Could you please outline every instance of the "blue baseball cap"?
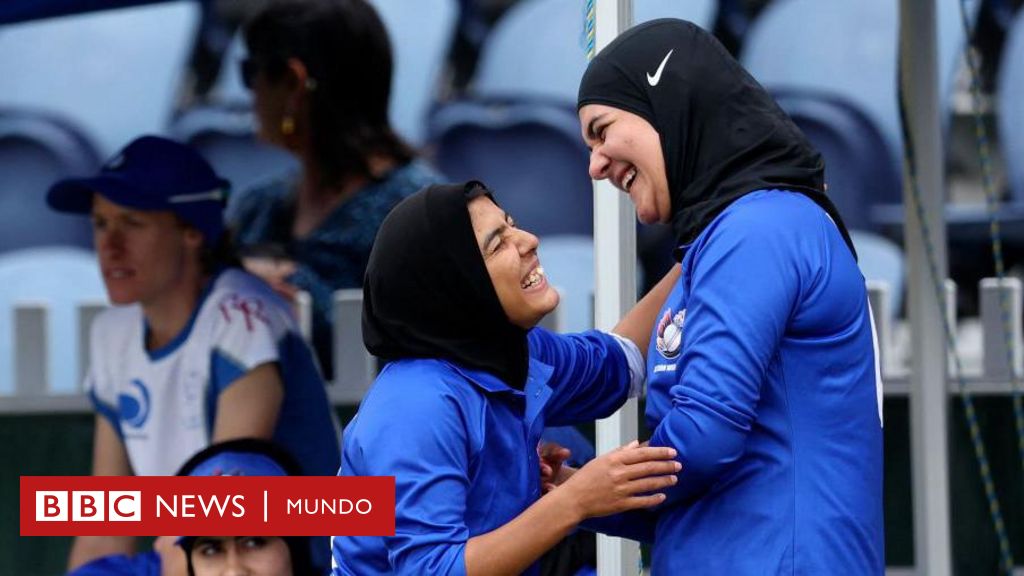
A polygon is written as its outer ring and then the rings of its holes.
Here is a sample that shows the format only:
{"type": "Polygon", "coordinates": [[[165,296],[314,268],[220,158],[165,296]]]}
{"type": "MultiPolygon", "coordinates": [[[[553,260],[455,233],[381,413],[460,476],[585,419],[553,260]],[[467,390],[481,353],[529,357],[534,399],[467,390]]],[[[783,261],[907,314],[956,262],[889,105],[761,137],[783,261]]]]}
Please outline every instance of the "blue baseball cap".
{"type": "Polygon", "coordinates": [[[284,476],[288,475],[282,466],[267,455],[249,452],[231,451],[224,451],[216,454],[196,466],[188,475],[193,476],[284,476]]]}
{"type": "Polygon", "coordinates": [[[93,194],[99,194],[115,204],[144,211],[170,211],[201,232],[208,243],[216,243],[224,229],[223,211],[230,189],[230,182],[220,177],[198,152],[188,146],[169,139],[155,136],[143,136],[133,141],[107,162],[96,177],[67,179],[57,182],[48,190],[47,203],[52,209],[60,212],[87,214],[91,212],[93,194]]]}
{"type": "MultiPolygon", "coordinates": [[[[208,476],[290,476],[286,466],[292,465],[280,461],[281,456],[278,448],[267,441],[255,439],[239,439],[212,445],[197,454],[185,464],[178,474],[197,477],[208,476]]],[[[174,542],[183,547],[190,547],[195,538],[194,536],[180,536],[174,542]]]]}

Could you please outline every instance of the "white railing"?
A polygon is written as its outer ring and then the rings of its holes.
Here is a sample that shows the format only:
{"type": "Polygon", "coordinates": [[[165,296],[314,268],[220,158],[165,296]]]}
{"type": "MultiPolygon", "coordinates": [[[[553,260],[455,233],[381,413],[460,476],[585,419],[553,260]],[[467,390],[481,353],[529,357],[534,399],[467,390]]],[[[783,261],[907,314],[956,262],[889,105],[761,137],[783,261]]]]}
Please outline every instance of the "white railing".
{"type": "MultiPolygon", "coordinates": [[[[13,305],[8,329],[13,333],[13,350],[0,350],[0,367],[9,362],[14,383],[9,393],[0,394],[0,413],[81,412],[90,409],[80,385],[88,364],[89,326],[92,320],[106,305],[95,302],[80,302],[73,320],[78,324],[70,334],[78,333],[77,342],[53,342],[50,330],[50,305],[43,301],[19,301],[13,305]],[[74,363],[75,382],[54,382],[53,367],[64,362],[74,363]]],[[[990,278],[982,281],[980,287],[980,317],[957,323],[955,315],[956,286],[947,280],[947,314],[951,323],[959,326],[958,348],[968,389],[975,394],[1004,395],[1012,392],[1011,368],[1007,359],[1012,356],[1015,374],[1024,373],[1024,346],[1022,342],[1022,286],[1020,280],[1013,278],[1000,281],[990,278]],[[1001,307],[1004,293],[1010,305],[1011,337],[1008,342],[1004,330],[1001,307]]],[[[359,402],[377,372],[377,361],[363,347],[361,329],[362,291],[355,289],[335,292],[333,309],[335,330],[333,344],[335,380],[327,386],[334,405],[351,405],[359,402]]],[[[878,334],[885,393],[892,396],[909,396],[909,336],[905,323],[895,321],[890,307],[889,288],[885,282],[868,281],[868,290],[878,334]]],[[[301,332],[308,339],[311,332],[311,304],[307,294],[298,297],[298,320],[301,332]]],[[[566,324],[563,305],[541,324],[556,331],[566,324]]],[[[947,385],[951,394],[957,391],[958,382],[950,377],[947,385]]],[[[949,375],[953,376],[954,364],[951,353],[947,362],[949,375]]]]}
{"type": "MultiPolygon", "coordinates": [[[[89,412],[92,408],[81,386],[88,366],[90,332],[89,328],[96,315],[106,307],[105,303],[81,302],[75,306],[74,329],[65,333],[78,335],[76,342],[52,342],[50,305],[44,301],[18,301],[11,308],[11,326],[0,328],[12,330],[12,350],[0,350],[0,369],[9,365],[14,384],[8,393],[0,393],[0,414],[63,413],[89,412]],[[53,366],[64,362],[74,362],[76,379],[72,382],[55,382],[53,366]]],[[[377,361],[364,347],[362,337],[362,289],[338,290],[334,295],[333,311],[334,331],[332,349],[335,377],[327,387],[329,397],[333,405],[354,405],[360,401],[377,373],[377,361]]],[[[308,343],[312,333],[312,301],[307,293],[299,293],[296,304],[296,316],[300,332],[308,343]]],[[[557,332],[565,323],[565,307],[561,306],[544,320],[542,325],[557,332]]]]}

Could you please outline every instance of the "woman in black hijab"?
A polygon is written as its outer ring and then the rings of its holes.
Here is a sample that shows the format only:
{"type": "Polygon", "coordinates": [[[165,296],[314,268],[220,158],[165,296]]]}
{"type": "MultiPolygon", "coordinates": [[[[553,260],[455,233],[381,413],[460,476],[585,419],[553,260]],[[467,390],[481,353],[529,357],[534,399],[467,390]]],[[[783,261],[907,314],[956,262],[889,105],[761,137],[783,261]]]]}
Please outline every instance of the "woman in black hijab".
{"type": "Polygon", "coordinates": [[[643,379],[642,350],[647,348],[648,326],[678,275],[676,269],[610,333],[594,331],[571,335],[556,335],[534,326],[558,304],[558,295],[546,280],[537,255],[538,238],[516,227],[481,183],[428,187],[400,203],[385,220],[374,243],[364,285],[363,339],[370,352],[388,362],[363,400],[358,414],[345,430],[341,475],[396,477],[396,524],[394,537],[334,537],[333,555],[340,574],[536,573],[536,560],[586,518],[653,506],[662,501],[661,494],[647,494],[673,484],[677,469],[672,448],[643,448],[635,442],[591,461],[558,489],[542,498],[537,448],[544,426],[571,424],[607,416],[620,406],[643,379]]]}
{"type": "Polygon", "coordinates": [[[672,222],[683,272],[654,325],[648,357],[647,423],[653,433],[649,445],[675,447],[683,470],[656,518],[653,574],[675,574],[683,567],[693,574],[882,574],[883,569],[881,388],[865,286],[843,221],[824,191],[823,161],[794,124],[712,36],[689,22],[659,19],[633,28],[614,40],[591,63],[580,85],[578,108],[585,142],[591,150],[590,176],[610,181],[632,199],[642,223],[672,222]]]}

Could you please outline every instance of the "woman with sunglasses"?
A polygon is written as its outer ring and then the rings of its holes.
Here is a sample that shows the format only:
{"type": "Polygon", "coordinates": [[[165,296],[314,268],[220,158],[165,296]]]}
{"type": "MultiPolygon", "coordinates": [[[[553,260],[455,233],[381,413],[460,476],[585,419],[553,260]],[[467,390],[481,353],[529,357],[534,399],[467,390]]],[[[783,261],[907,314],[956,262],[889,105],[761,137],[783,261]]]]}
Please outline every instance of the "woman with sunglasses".
{"type": "Polygon", "coordinates": [[[274,0],[245,25],[244,34],[249,56],[242,64],[243,79],[252,91],[261,139],[298,157],[301,171],[241,194],[230,215],[246,268],[269,282],[279,292],[291,300],[299,289],[311,294],[313,302],[313,340],[322,368],[330,375],[331,294],[338,289],[360,287],[375,233],[387,212],[403,198],[439,179],[392,130],[387,117],[393,66],[388,36],[378,14],[363,0],[274,0]]]}

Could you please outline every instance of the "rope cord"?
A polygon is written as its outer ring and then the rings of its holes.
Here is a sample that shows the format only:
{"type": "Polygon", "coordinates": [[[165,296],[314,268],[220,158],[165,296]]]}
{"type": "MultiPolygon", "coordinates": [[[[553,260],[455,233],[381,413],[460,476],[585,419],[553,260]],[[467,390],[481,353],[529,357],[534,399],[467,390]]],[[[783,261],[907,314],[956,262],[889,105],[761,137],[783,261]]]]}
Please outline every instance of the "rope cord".
{"type": "Polygon", "coordinates": [[[936,253],[926,217],[914,159],[914,141],[908,125],[906,95],[903,88],[903,57],[899,57],[898,95],[899,111],[904,142],[905,185],[909,187],[914,210],[921,226],[921,233],[935,298],[939,308],[948,349],[954,360],[954,378],[958,387],[958,393],[963,405],[971,442],[989,507],[989,514],[998,540],[1002,567],[1008,574],[1012,573],[1013,561],[1005,526],[975,408],[972,395],[967,388],[962,367],[962,361],[958,352],[955,329],[945,312],[944,279],[939,277],[936,253]]]}
{"type": "MultiPolygon", "coordinates": [[[[961,21],[966,41],[964,54],[969,69],[976,143],[982,172],[982,180],[990,222],[990,237],[997,278],[1001,286],[1006,276],[1000,226],[997,216],[1000,199],[994,184],[991,147],[981,111],[982,106],[980,80],[980,58],[974,43],[973,32],[965,0],[961,0],[959,4],[961,21]]],[[[1007,365],[1010,369],[1015,426],[1018,438],[1018,451],[1022,468],[1024,468],[1024,384],[1014,361],[1012,345],[1014,338],[1009,297],[1006,290],[1000,290],[1000,304],[1007,359],[1007,365]]]]}

